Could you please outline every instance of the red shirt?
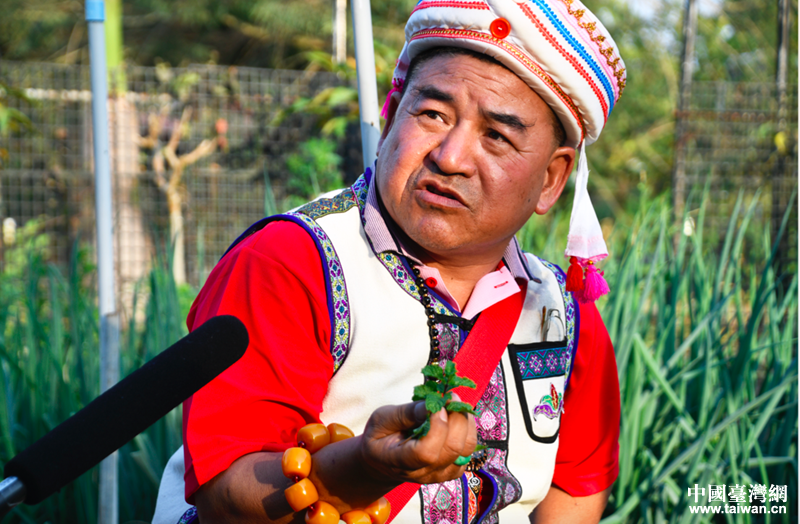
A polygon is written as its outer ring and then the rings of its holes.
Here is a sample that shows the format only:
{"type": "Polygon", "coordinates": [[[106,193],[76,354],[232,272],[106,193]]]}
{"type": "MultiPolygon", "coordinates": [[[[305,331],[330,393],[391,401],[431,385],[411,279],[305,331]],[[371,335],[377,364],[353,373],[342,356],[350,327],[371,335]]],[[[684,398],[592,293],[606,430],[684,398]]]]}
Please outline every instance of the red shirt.
{"type": "MultiPolygon", "coordinates": [[[[184,403],[183,426],[185,462],[186,500],[191,503],[194,492],[240,457],[256,451],[282,451],[294,445],[296,431],[307,423],[317,423],[334,365],[330,352],[331,331],[323,269],[316,246],[304,229],[292,222],[273,222],[241,242],[216,265],[192,307],[186,322],[190,331],[215,315],[229,314],[238,317],[248,329],[250,344],[244,357],[184,403]]],[[[556,466],[553,483],[576,497],[597,493],[611,485],[618,475],[619,389],[614,353],[608,334],[594,305],[580,306],[580,335],[570,383],[565,396],[556,466]]]]}

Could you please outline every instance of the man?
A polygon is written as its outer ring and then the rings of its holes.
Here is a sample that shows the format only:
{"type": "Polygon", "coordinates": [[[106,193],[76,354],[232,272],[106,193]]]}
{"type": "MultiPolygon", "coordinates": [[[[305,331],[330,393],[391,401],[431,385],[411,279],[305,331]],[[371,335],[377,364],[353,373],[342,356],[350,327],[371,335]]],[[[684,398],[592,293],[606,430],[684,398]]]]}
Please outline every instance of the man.
{"type": "Polygon", "coordinates": [[[585,151],[581,156],[567,253],[572,257],[569,279],[581,306],[567,290],[565,275],[553,265],[520,251],[514,235],[533,214],[545,214],[559,199],[575,162],[575,148],[596,139],[624,85],[624,68],[603,26],[576,0],[494,0],[467,2],[424,0],[414,9],[406,29],[407,42],[395,71],[395,88],[388,98],[378,160],[351,188],[252,226],[219,262],[194,304],[187,322],[191,330],[217,314],[234,314],[247,325],[251,344],[245,357],[184,404],[184,451],[177,453],[166,469],[154,522],[303,522],[285,501],[284,490],[293,483],[281,473],[281,452],[295,445],[297,430],[309,422],[343,423],[359,436],[329,445],[314,454],[310,477],[321,498],[342,513],[388,495],[397,523],[554,522],[598,522],[617,472],[619,394],[613,348],[592,300],[602,291],[602,278],[592,264],[607,254],[586,190],[585,151]],[[427,418],[424,403],[408,403],[423,366],[451,361],[462,351],[476,351],[491,377],[479,394],[475,416],[441,411],[432,415],[430,433],[417,441],[406,436],[427,418]],[[492,327],[502,308],[518,302],[505,340],[492,327]],[[469,465],[456,465],[458,456],[472,456],[469,465]],[[498,343],[502,357],[487,357],[498,343]],[[411,499],[396,496],[407,485],[411,499]],[[488,448],[475,453],[477,442],[488,448]]]}

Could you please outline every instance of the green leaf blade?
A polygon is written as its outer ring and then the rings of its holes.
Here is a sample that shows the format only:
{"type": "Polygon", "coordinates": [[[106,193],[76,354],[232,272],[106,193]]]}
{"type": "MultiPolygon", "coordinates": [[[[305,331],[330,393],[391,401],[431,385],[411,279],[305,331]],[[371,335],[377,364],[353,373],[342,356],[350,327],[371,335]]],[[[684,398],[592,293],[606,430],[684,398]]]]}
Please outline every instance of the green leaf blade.
{"type": "Polygon", "coordinates": [[[445,373],[440,366],[434,364],[425,366],[422,370],[422,375],[428,378],[441,381],[445,379],[445,373]]]}
{"type": "Polygon", "coordinates": [[[440,394],[436,393],[430,393],[425,397],[426,408],[430,414],[435,413],[441,410],[445,405],[445,400],[440,394]]]}
{"type": "Polygon", "coordinates": [[[411,431],[410,438],[417,439],[423,438],[429,432],[430,428],[430,420],[426,420],[423,424],[411,431]]]}
{"type": "Polygon", "coordinates": [[[464,402],[456,401],[452,401],[446,405],[447,411],[451,412],[470,413],[476,416],[476,413],[472,407],[472,406],[464,402]]]}

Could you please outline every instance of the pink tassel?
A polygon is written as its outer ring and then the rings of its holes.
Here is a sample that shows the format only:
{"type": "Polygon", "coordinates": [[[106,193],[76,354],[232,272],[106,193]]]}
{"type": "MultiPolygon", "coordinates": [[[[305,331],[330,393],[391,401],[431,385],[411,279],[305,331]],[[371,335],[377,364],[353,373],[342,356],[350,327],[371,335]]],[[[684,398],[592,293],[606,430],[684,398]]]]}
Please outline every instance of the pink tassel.
{"type": "Polygon", "coordinates": [[[384,119],[388,119],[388,111],[390,103],[391,98],[394,93],[399,91],[402,89],[403,81],[395,79],[393,82],[393,86],[388,93],[380,114],[384,119]]]}
{"type": "Polygon", "coordinates": [[[604,278],[602,272],[598,271],[591,260],[585,268],[585,275],[584,288],[581,293],[576,293],[576,297],[580,303],[588,303],[596,301],[600,297],[610,292],[608,284],[604,278]]]}

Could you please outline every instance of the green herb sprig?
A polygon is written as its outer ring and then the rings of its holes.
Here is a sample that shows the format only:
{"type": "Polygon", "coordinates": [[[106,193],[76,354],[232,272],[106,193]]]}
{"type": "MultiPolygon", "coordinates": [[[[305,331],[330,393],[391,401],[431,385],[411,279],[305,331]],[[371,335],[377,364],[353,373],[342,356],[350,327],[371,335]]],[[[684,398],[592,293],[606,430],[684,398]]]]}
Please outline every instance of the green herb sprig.
{"type": "Polygon", "coordinates": [[[472,407],[464,402],[452,400],[452,390],[458,387],[476,388],[476,384],[468,378],[457,376],[456,366],[452,361],[448,361],[443,369],[438,365],[429,365],[422,368],[422,373],[427,379],[425,383],[414,388],[414,393],[412,400],[417,401],[424,400],[428,415],[426,421],[411,432],[410,438],[420,439],[427,434],[431,427],[430,420],[431,416],[444,408],[449,412],[456,412],[476,414],[472,407]]]}

